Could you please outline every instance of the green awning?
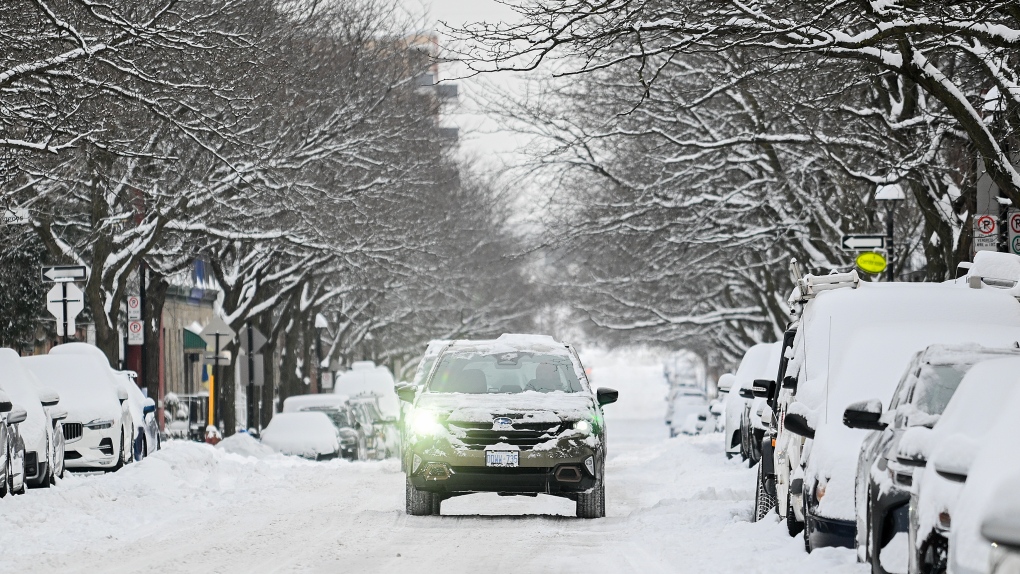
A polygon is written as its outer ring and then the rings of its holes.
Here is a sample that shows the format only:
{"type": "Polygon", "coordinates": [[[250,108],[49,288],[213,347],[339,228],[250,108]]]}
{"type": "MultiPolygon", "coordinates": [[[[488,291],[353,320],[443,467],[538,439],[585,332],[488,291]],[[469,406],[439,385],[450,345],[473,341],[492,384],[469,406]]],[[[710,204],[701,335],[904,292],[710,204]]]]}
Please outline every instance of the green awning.
{"type": "Polygon", "coordinates": [[[206,349],[206,342],[200,335],[185,328],[183,329],[184,335],[184,348],[185,352],[199,352],[204,353],[206,349]]]}

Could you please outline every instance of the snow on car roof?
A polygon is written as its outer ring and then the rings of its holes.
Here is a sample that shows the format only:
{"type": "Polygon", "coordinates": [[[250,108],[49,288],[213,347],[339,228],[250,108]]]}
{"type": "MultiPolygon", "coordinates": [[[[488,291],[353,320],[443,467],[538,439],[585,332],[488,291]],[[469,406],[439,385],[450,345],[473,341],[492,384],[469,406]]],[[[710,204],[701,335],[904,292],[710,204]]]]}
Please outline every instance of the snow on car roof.
{"type": "Polygon", "coordinates": [[[56,354],[52,353],[44,356],[32,356],[21,358],[25,365],[44,385],[60,394],[60,406],[68,411],[68,421],[85,423],[95,419],[109,419],[118,420],[121,415],[121,409],[116,390],[116,384],[105,356],[101,359],[91,354],[56,354]]]}
{"type": "Polygon", "coordinates": [[[339,375],[334,386],[334,394],[345,395],[354,398],[359,395],[366,394],[378,397],[380,410],[385,417],[395,417],[399,415],[400,403],[394,389],[395,381],[389,369],[383,366],[376,366],[371,361],[355,362],[350,370],[339,375]]]}
{"type": "Polygon", "coordinates": [[[1020,280],[1020,256],[1010,253],[1005,253],[985,251],[980,251],[975,254],[974,261],[967,274],[968,277],[976,277],[1000,279],[1014,282],[1020,280]]]}
{"type": "Polygon", "coordinates": [[[752,346],[745,353],[734,376],[735,380],[731,392],[744,388],[748,388],[755,379],[767,378],[771,379],[777,374],[782,344],[778,343],[760,343],[752,346]]]}
{"type": "Polygon", "coordinates": [[[1005,356],[1014,355],[1020,355],[1020,348],[1015,343],[1011,345],[995,347],[984,346],[976,343],[967,343],[957,345],[935,344],[929,346],[923,353],[923,362],[933,365],[949,365],[972,364],[999,355],[1005,356]]]}
{"type": "Polygon", "coordinates": [[[334,425],[325,413],[314,411],[281,413],[274,416],[267,427],[263,431],[261,437],[262,443],[281,453],[313,458],[321,454],[329,454],[339,451],[339,442],[334,425]]]}
{"type": "MultiPolygon", "coordinates": [[[[1004,290],[988,289],[966,289],[944,284],[926,283],[861,283],[857,289],[840,289],[822,292],[805,305],[795,343],[798,353],[788,369],[791,374],[801,371],[800,380],[824,379],[829,371],[829,349],[846,349],[849,340],[858,329],[884,324],[926,322],[934,329],[951,332],[954,324],[1020,326],[1020,304],[1004,290]]],[[[997,339],[988,340],[972,339],[986,344],[1005,345],[1017,339],[997,339]]],[[[940,339],[936,337],[928,340],[926,344],[964,342],[969,339],[940,339]]],[[[923,350],[923,346],[913,352],[923,350]]]]}
{"type": "Polygon", "coordinates": [[[317,407],[321,408],[325,407],[338,409],[342,409],[350,399],[347,395],[335,394],[309,394],[307,395],[298,395],[289,397],[284,401],[282,412],[297,412],[305,409],[317,407]]]}

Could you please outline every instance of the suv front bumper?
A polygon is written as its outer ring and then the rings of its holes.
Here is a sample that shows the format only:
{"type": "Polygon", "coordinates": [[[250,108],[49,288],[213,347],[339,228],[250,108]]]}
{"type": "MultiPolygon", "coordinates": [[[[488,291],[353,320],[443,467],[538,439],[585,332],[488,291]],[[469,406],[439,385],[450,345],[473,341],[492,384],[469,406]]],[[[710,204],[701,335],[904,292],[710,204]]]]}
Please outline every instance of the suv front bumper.
{"type": "Polygon", "coordinates": [[[591,447],[575,445],[568,454],[558,449],[547,451],[520,450],[518,467],[487,467],[485,450],[457,450],[442,452],[431,449],[409,449],[407,467],[412,485],[419,490],[450,494],[489,492],[512,494],[548,494],[566,496],[589,491],[596,486],[601,470],[601,453],[591,447]]]}

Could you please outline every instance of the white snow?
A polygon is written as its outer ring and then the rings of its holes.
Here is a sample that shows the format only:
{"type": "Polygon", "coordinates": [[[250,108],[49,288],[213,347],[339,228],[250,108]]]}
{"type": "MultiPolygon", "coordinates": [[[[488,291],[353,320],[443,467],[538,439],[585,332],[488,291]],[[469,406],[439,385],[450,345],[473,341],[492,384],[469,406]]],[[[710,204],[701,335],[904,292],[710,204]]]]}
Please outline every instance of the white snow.
{"type": "Polygon", "coordinates": [[[510,570],[524,572],[716,573],[720,572],[865,574],[867,567],[856,563],[853,550],[825,548],[806,555],[801,538],[789,538],[784,525],[771,518],[751,524],[755,470],[725,458],[719,434],[669,439],[662,417],[665,390],[661,370],[646,362],[633,361],[627,370],[613,358],[591,361],[595,379],[629,370],[630,377],[613,385],[634,398],[645,384],[661,390],[647,405],[631,404],[617,416],[608,405],[607,519],[575,520],[573,501],[543,496],[537,498],[472,495],[444,501],[443,516],[411,517],[404,514],[404,479],[397,460],[358,462],[335,460],[319,463],[264,452],[249,436],[237,435],[214,446],[173,440],[162,450],[113,474],[68,477],[53,488],[0,501],[0,571],[135,572],[159,569],[181,572],[442,572],[450,574],[510,570]],[[636,412],[655,415],[635,418],[636,412]]]}
{"type": "Polygon", "coordinates": [[[339,375],[334,385],[334,393],[351,397],[356,397],[360,395],[373,395],[378,397],[379,411],[386,417],[398,417],[400,410],[400,402],[394,390],[395,380],[389,369],[383,366],[377,366],[370,361],[360,361],[352,364],[352,369],[339,375]]]}
{"type": "Polygon", "coordinates": [[[26,451],[36,451],[41,457],[45,457],[47,436],[46,426],[52,423],[41,405],[39,393],[40,384],[33,374],[26,369],[17,353],[10,348],[0,348],[0,387],[7,395],[15,406],[27,410],[27,419],[18,425],[25,444],[26,451]]]}
{"type": "Polygon", "coordinates": [[[350,400],[348,396],[335,394],[311,394],[307,395],[297,395],[286,398],[283,404],[282,412],[286,413],[291,412],[297,412],[314,408],[343,409],[348,401],[350,400]]]}
{"type": "Polygon", "coordinates": [[[52,353],[48,355],[23,357],[22,361],[41,383],[57,392],[60,396],[60,406],[68,411],[68,421],[86,423],[96,419],[117,421],[121,419],[122,412],[111,370],[105,358],[101,359],[90,355],[62,354],[52,353]]]}
{"type": "Polygon", "coordinates": [[[262,443],[281,453],[309,458],[314,458],[318,455],[332,454],[339,451],[339,439],[336,429],[329,418],[324,412],[303,412],[277,413],[261,434],[262,443]]]}

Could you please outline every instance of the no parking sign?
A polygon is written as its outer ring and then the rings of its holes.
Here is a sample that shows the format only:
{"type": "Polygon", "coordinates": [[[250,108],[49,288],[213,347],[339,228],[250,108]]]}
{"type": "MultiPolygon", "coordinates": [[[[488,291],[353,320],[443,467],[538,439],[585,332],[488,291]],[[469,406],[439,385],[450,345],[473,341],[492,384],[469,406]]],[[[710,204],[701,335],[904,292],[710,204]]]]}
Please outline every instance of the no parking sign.
{"type": "Polygon", "coordinates": [[[1010,252],[1017,255],[1020,255],[1020,210],[1010,210],[1007,217],[1008,229],[1008,241],[1010,248],[1010,252]]]}

